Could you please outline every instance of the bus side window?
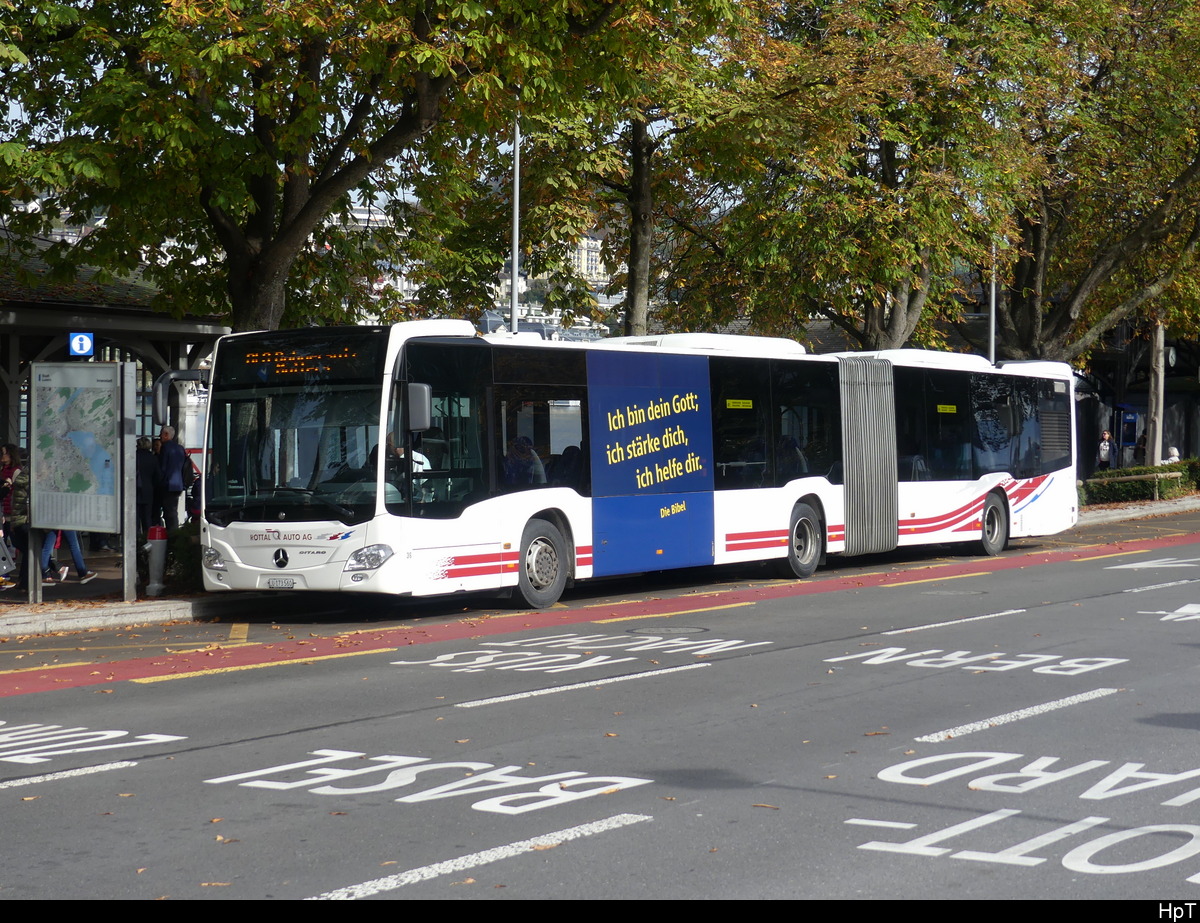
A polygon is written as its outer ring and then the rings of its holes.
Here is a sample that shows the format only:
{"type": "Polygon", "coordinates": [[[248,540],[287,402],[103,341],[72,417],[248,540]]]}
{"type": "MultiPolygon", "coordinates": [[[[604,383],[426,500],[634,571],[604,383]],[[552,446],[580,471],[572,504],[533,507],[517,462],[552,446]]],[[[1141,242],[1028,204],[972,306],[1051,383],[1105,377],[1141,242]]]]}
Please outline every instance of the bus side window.
{"type": "Polygon", "coordinates": [[[826,477],[833,484],[841,483],[841,410],[836,365],[797,361],[773,360],[772,367],[774,414],[774,471],[771,480],[772,486],[780,487],[797,478],[808,476],[826,477]]]}
{"type": "Polygon", "coordinates": [[[505,492],[551,486],[568,486],[586,495],[588,491],[586,460],[582,450],[584,435],[584,391],[578,387],[551,385],[497,385],[494,392],[497,492],[505,492]]]}
{"type": "Polygon", "coordinates": [[[769,413],[771,402],[769,377],[762,375],[763,364],[760,360],[714,357],[710,361],[715,486],[717,490],[768,487],[772,466],[769,413]]]}

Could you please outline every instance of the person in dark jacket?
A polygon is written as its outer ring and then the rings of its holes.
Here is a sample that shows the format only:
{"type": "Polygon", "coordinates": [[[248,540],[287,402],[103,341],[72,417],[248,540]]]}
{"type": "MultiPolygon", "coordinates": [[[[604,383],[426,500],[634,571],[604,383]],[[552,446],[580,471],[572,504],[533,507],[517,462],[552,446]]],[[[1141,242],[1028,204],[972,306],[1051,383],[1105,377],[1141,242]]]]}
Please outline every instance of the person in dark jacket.
{"type": "Polygon", "coordinates": [[[11,493],[11,510],[9,522],[12,544],[18,553],[19,559],[17,571],[17,591],[28,593],[29,551],[29,502],[30,490],[28,465],[24,464],[13,478],[11,493]]]}
{"type": "Polygon", "coordinates": [[[160,432],[162,447],[159,457],[160,489],[164,523],[169,533],[177,530],[179,525],[179,506],[180,498],[187,485],[184,478],[184,467],[191,464],[184,450],[175,439],[175,428],[165,425],[160,432]]]}
{"type": "Polygon", "coordinates": [[[154,504],[154,499],[161,483],[161,478],[158,459],[152,451],[150,437],[140,437],[137,442],[136,461],[136,491],[137,525],[139,538],[144,539],[151,524],[151,514],[154,504]]]}

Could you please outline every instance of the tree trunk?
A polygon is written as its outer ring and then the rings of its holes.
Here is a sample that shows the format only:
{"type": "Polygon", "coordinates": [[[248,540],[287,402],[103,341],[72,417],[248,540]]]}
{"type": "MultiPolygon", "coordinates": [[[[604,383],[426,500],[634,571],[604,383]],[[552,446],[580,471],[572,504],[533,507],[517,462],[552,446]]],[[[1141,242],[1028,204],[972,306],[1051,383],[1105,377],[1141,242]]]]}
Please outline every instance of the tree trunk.
{"type": "Polygon", "coordinates": [[[230,256],[227,280],[227,289],[231,306],[231,327],[234,332],[279,329],[287,306],[287,281],[292,259],[255,257],[243,252],[235,258],[230,256]]]}
{"type": "Polygon", "coordinates": [[[1163,423],[1165,379],[1165,340],[1163,323],[1159,322],[1155,324],[1151,362],[1151,380],[1147,434],[1147,451],[1144,463],[1151,466],[1158,466],[1163,462],[1163,423]]]}
{"type": "Polygon", "coordinates": [[[625,336],[644,336],[648,331],[650,268],[654,231],[654,208],[651,164],[656,145],[650,137],[647,122],[636,119],[631,122],[630,139],[630,155],[631,173],[627,198],[630,226],[630,243],[626,293],[625,336]]]}

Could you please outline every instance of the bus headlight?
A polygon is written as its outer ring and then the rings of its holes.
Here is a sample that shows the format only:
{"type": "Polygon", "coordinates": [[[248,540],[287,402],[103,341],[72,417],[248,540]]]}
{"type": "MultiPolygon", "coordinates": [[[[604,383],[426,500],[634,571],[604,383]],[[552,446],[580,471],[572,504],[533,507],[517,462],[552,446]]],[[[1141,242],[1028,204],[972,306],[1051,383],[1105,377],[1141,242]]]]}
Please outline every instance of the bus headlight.
{"type": "Polygon", "coordinates": [[[226,570],[226,563],[219,552],[215,548],[208,546],[203,549],[203,566],[209,569],[222,571],[226,570]]]}
{"type": "Polygon", "coordinates": [[[391,547],[385,544],[373,544],[356,551],[350,555],[344,568],[346,572],[352,571],[373,570],[378,568],[390,558],[393,554],[391,547]]]}

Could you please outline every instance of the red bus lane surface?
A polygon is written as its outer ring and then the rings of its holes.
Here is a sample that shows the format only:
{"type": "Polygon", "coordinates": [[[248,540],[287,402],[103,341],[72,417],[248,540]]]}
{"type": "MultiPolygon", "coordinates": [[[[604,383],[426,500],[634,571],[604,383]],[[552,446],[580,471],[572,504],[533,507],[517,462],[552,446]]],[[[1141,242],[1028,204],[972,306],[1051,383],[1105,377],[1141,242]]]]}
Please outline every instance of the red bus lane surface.
{"type": "Polygon", "coordinates": [[[1188,534],[1116,544],[944,564],[879,573],[722,590],[684,596],[596,604],[499,615],[481,615],[438,624],[408,625],[355,632],[336,636],[286,640],[224,648],[216,645],[197,650],[103,663],[78,663],[0,671],[0,698],[55,690],[124,682],[151,682],[396,651],[412,646],[509,634],[524,629],[543,629],[594,622],[680,615],[693,612],[752,605],[762,601],[943,580],[1073,561],[1079,562],[1142,553],[1193,543],[1197,536],[1188,534]]]}

